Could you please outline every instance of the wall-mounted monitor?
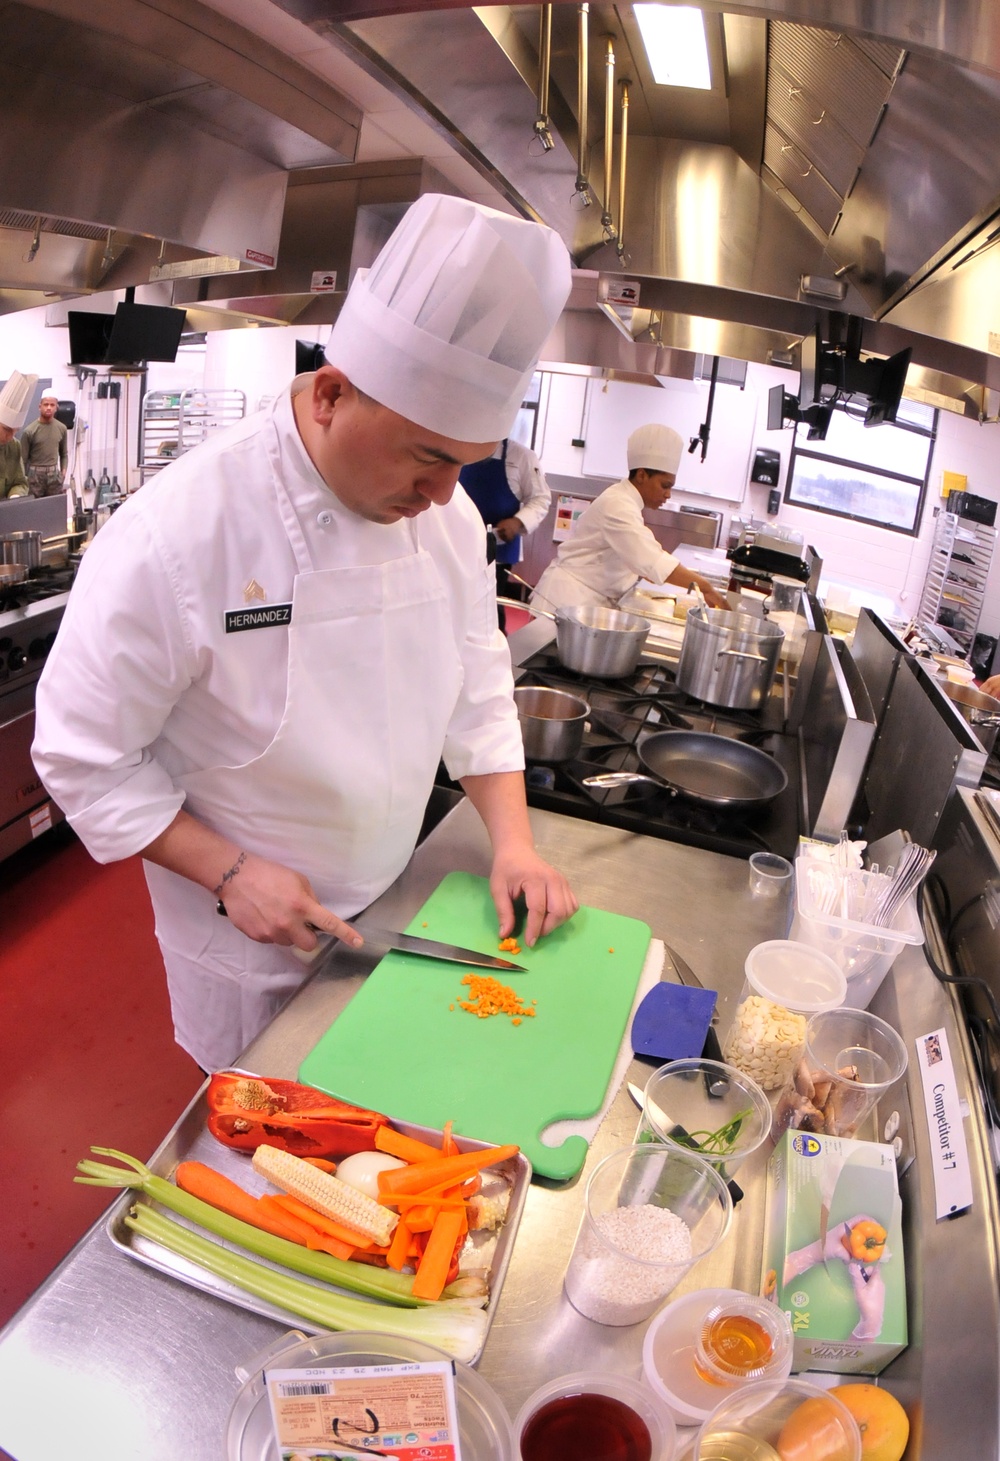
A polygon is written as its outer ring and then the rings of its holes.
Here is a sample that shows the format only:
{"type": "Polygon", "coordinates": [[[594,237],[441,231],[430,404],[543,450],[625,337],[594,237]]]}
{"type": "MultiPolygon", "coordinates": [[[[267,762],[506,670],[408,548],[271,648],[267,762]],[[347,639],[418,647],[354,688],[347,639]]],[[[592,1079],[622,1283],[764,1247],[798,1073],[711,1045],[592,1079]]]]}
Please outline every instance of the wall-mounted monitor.
{"type": "Polygon", "coordinates": [[[71,364],[85,366],[105,364],[114,315],[94,312],[69,311],[67,315],[71,364]]]}
{"type": "Polygon", "coordinates": [[[778,384],[771,388],[768,393],[767,426],[768,431],[781,430],[786,424],[793,423],[799,419],[799,403],[796,398],[785,391],[782,385],[778,384]]]}
{"type": "Polygon", "coordinates": [[[186,320],[184,309],[123,302],[117,306],[107,351],[106,364],[143,362],[174,362],[186,320]]]}
{"type": "Polygon", "coordinates": [[[122,302],[113,315],[93,312],[71,311],[67,313],[71,364],[85,366],[115,365],[137,367],[145,361],[171,362],[175,360],[186,318],[185,310],[122,302]]]}
{"type": "Polygon", "coordinates": [[[876,385],[870,396],[870,401],[864,420],[865,427],[895,422],[900,403],[912,352],[911,348],[906,348],[886,360],[883,365],[876,385]]]}

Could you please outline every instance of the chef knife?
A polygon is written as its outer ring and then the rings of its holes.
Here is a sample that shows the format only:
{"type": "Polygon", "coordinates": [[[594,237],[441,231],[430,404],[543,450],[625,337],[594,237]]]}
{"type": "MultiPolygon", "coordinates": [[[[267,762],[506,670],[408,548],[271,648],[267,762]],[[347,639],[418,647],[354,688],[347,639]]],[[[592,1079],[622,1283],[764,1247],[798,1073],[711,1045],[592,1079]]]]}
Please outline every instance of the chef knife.
{"type": "MultiPolygon", "coordinates": [[[[683,958],[669,945],[663,944],[666,952],[671,961],[680,983],[686,985],[691,985],[704,989],[704,985],[683,958]]],[[[713,1023],[709,1026],[702,1052],[702,1057],[724,1063],[722,1051],[714,1023],[718,1016],[713,1012],[713,1023]]]]}
{"type": "MultiPolygon", "coordinates": [[[[355,922],[351,925],[369,943],[428,958],[509,973],[527,972],[526,968],[504,959],[459,946],[355,922]]],[[[333,936],[311,924],[306,925],[323,939],[333,936]]],[[[228,916],[221,900],[217,904],[217,912],[223,916],[228,916]]]]}

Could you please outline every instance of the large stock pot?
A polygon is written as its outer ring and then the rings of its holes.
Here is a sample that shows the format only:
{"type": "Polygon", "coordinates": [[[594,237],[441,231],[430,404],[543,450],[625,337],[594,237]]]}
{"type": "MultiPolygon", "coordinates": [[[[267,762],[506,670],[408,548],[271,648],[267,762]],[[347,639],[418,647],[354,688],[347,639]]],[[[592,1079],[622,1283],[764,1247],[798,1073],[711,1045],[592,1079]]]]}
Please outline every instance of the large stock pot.
{"type": "Polygon", "coordinates": [[[756,710],[763,704],[773,684],[783,637],[782,630],[773,623],[742,613],[699,606],[688,613],[676,676],[678,686],[693,697],[721,707],[756,710]]]}

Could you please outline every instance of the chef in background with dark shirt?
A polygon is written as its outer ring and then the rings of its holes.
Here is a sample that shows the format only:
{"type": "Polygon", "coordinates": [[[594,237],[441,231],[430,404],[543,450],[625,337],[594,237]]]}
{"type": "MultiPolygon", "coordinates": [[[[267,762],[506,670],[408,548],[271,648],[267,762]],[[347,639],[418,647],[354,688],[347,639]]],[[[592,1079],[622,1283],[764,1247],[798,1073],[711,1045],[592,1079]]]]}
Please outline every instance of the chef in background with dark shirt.
{"type": "Polygon", "coordinates": [[[28,485],[23,468],[20,444],[15,438],[15,433],[23,423],[37,379],[34,375],[25,376],[14,370],[0,393],[0,499],[23,497],[28,494],[28,485]]]}

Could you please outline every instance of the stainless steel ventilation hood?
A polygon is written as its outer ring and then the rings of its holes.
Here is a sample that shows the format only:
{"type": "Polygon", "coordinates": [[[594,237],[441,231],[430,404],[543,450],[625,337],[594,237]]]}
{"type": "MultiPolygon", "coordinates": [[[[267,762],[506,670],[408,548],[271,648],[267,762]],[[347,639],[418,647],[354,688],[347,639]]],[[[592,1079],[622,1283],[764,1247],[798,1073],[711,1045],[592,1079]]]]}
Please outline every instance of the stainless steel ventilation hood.
{"type": "MultiPolygon", "coordinates": [[[[992,415],[990,392],[1000,391],[1000,322],[991,312],[1000,279],[1000,61],[987,40],[994,31],[992,0],[841,0],[834,30],[828,0],[780,0],[739,6],[739,14],[706,0],[710,40],[724,82],[709,95],[653,85],[629,5],[589,6],[588,119],[581,150],[577,4],[553,6],[549,151],[538,147],[539,6],[416,7],[404,0],[262,0],[246,11],[246,24],[267,31],[267,11],[293,18],[312,43],[331,47],[349,72],[374,83],[433,129],[506,205],[560,230],[579,265],[578,286],[553,346],[568,363],[646,375],[688,374],[694,352],[793,363],[798,340],[832,309],[864,318],[864,350],[883,355],[913,345],[909,388],[974,415],[992,415]],[[614,175],[605,189],[603,128],[608,39],[614,51],[614,175]],[[621,82],[628,81],[630,122],[624,217],[617,210],[621,82]],[[614,306],[607,297],[624,277],[639,283],[640,308],[614,306]],[[607,202],[618,237],[608,238],[601,216],[607,202]]],[[[242,13],[224,0],[77,0],[43,0],[0,7],[0,42],[16,80],[3,97],[5,147],[0,158],[0,310],[160,279],[175,300],[222,324],[252,319],[315,324],[334,319],[342,295],[313,295],[311,273],[334,269],[341,288],[419,191],[448,185],[421,156],[357,165],[362,108],[291,56],[219,12],[242,13]]]]}

